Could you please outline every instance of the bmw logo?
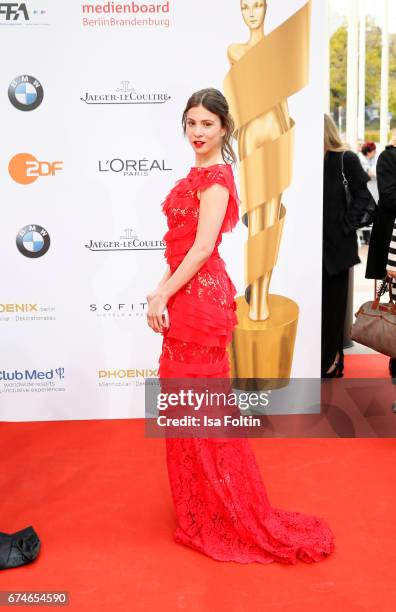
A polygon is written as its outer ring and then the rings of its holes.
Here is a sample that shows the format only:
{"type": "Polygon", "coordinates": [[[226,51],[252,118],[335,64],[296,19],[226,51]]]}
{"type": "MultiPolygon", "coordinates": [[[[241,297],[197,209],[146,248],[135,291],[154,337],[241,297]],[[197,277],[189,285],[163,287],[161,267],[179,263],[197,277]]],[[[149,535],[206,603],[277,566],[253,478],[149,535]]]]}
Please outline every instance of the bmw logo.
{"type": "Polygon", "coordinates": [[[48,232],[42,227],[40,225],[32,224],[24,227],[18,232],[16,240],[17,247],[20,253],[25,256],[31,258],[37,258],[43,256],[48,250],[50,246],[50,238],[48,232]]]}
{"type": "Polygon", "coordinates": [[[36,109],[41,103],[43,99],[43,89],[39,81],[35,78],[29,75],[21,75],[14,79],[9,86],[8,91],[9,100],[17,110],[30,111],[36,109]]]}

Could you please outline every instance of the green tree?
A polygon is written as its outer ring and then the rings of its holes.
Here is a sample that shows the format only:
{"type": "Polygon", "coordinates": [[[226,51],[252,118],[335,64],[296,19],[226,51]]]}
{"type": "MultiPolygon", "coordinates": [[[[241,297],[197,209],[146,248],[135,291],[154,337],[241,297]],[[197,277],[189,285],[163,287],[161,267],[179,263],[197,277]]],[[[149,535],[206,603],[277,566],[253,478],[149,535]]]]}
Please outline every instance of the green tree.
{"type": "Polygon", "coordinates": [[[332,112],[338,117],[338,106],[346,106],[346,91],[347,69],[347,27],[344,25],[337,29],[331,37],[330,42],[330,107],[332,112]]]}
{"type": "MultiPolygon", "coordinates": [[[[331,111],[337,119],[339,106],[346,107],[347,71],[347,28],[345,24],[337,29],[330,38],[330,97],[331,111]]],[[[368,16],[366,23],[366,68],[365,73],[366,81],[365,98],[366,106],[380,106],[381,74],[382,32],[374,18],[368,16]]],[[[389,62],[390,66],[389,85],[389,109],[395,118],[394,122],[396,123],[396,34],[390,34],[389,62]]]]}
{"type": "Polygon", "coordinates": [[[396,122],[396,34],[391,34],[390,39],[390,69],[389,92],[389,109],[393,116],[392,127],[395,127],[394,123],[396,122]]]}

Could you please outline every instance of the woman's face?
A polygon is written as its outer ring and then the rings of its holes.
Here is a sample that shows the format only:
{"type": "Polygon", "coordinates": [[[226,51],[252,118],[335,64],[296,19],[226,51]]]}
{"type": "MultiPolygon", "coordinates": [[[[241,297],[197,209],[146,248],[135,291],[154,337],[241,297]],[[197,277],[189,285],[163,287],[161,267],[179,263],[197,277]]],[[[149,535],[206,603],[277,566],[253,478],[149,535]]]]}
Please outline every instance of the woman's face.
{"type": "Polygon", "coordinates": [[[247,26],[251,29],[258,29],[263,25],[266,13],[267,8],[267,4],[266,0],[241,0],[240,6],[243,18],[247,26]]]}
{"type": "Polygon", "coordinates": [[[186,122],[186,135],[196,154],[201,154],[210,157],[211,153],[215,154],[216,150],[221,149],[222,144],[222,140],[226,130],[222,127],[220,117],[206,109],[201,105],[189,109],[187,113],[186,122]]]}

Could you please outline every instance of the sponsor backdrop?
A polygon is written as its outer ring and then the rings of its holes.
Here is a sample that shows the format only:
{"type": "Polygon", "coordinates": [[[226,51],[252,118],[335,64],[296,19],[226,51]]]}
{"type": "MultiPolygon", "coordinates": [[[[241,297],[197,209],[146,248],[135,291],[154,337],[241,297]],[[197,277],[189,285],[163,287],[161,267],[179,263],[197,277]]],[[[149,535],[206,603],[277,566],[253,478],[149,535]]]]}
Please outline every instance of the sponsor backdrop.
{"type": "MultiPolygon", "coordinates": [[[[160,206],[170,188],[195,164],[193,155],[181,132],[180,119],[186,100],[193,91],[208,86],[221,87],[228,69],[227,46],[247,39],[248,31],[241,17],[239,0],[170,0],[166,2],[96,2],[28,0],[20,3],[0,2],[2,58],[0,109],[3,122],[1,164],[1,244],[2,279],[0,291],[0,418],[7,421],[141,417],[144,413],[144,381],[156,376],[162,337],[146,325],[146,295],[156,286],[165,269],[163,236],[167,225],[160,206]]],[[[270,292],[288,296],[301,306],[292,373],[296,377],[318,377],[320,357],[320,311],[322,164],[322,51],[324,36],[324,2],[313,2],[310,77],[310,85],[289,100],[290,113],[297,123],[293,183],[283,197],[288,212],[278,261],[272,281],[270,292]]],[[[232,234],[224,236],[221,252],[240,295],[243,291],[243,247],[247,230],[241,222],[232,234]]],[[[266,28],[267,34],[303,5],[304,0],[269,1],[266,28]]]]}

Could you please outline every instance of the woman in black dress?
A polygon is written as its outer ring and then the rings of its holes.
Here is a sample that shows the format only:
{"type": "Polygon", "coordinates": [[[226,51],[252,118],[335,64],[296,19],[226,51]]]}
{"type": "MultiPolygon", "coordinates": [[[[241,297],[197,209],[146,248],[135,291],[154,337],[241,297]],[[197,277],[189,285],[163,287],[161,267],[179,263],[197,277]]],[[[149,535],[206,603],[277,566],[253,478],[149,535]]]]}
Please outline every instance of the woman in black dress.
{"type": "MultiPolygon", "coordinates": [[[[392,297],[396,301],[396,130],[392,131],[393,138],[389,145],[385,147],[378,159],[377,166],[377,174],[379,194],[379,203],[377,216],[374,222],[370,240],[366,272],[366,278],[380,280],[388,276],[392,277],[392,297]]],[[[396,383],[396,358],[391,357],[389,361],[389,372],[392,378],[396,383]]]]}
{"type": "Polygon", "coordinates": [[[347,303],[349,268],[360,262],[355,225],[372,198],[366,183],[371,179],[361,166],[358,156],[343,143],[334,122],[329,115],[325,115],[324,128],[324,181],[323,204],[323,257],[322,280],[322,354],[321,367],[322,377],[342,377],[344,362],[343,347],[343,334],[347,303]],[[347,209],[342,173],[342,157],[344,165],[344,171],[353,199],[353,204],[347,209]]]}

